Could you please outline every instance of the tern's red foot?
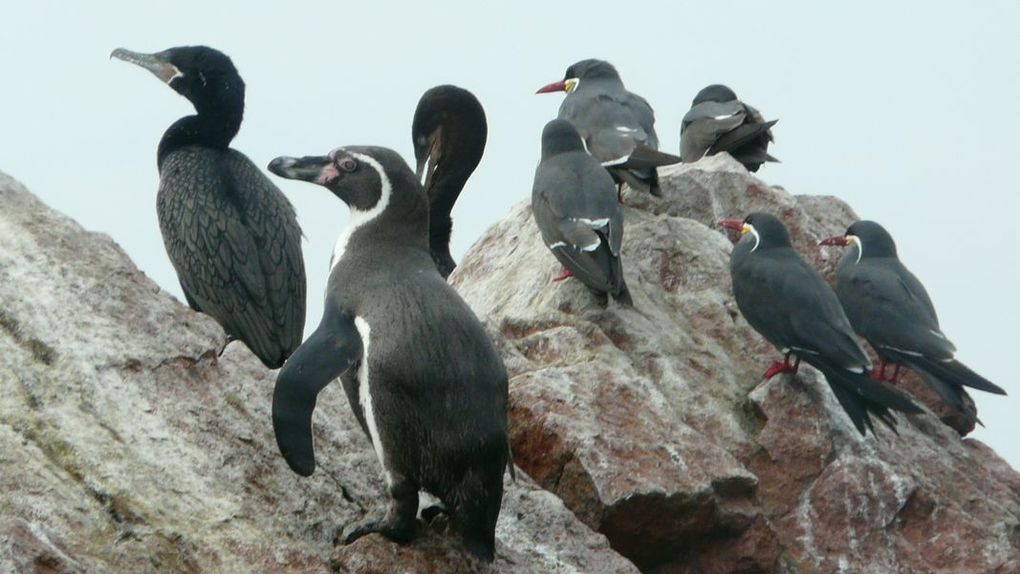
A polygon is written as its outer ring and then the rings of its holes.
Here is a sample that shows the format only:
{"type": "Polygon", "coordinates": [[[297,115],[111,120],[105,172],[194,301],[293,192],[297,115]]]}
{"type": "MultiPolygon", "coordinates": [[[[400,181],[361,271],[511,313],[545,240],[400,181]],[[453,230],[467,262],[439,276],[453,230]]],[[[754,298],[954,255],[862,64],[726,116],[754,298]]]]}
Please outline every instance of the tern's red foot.
{"type": "Polygon", "coordinates": [[[789,373],[796,374],[799,369],[800,359],[798,356],[793,364],[790,363],[790,356],[788,353],[782,362],[778,361],[774,361],[769,367],[763,375],[764,379],[768,380],[780,373],[789,373]]]}
{"type": "Polygon", "coordinates": [[[900,365],[896,364],[898,365],[894,365],[894,368],[893,373],[890,379],[890,382],[894,384],[898,382],[898,379],[900,371],[900,365]]]}
{"type": "Polygon", "coordinates": [[[797,373],[797,368],[787,362],[774,361],[769,367],[764,374],[764,379],[768,380],[777,375],[783,373],[797,373]]]}
{"type": "Polygon", "coordinates": [[[573,276],[572,272],[565,268],[552,280],[557,282],[565,280],[573,276]]]}
{"type": "Polygon", "coordinates": [[[885,373],[887,365],[887,361],[881,359],[879,366],[871,372],[870,377],[874,380],[881,382],[885,382],[886,378],[885,373]]]}

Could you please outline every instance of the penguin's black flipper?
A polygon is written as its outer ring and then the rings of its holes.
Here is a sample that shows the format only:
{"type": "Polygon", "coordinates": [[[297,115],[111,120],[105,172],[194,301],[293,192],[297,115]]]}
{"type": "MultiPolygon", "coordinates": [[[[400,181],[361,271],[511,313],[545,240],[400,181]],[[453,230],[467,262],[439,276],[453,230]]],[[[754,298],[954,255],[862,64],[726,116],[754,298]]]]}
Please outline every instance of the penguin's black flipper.
{"type": "Polygon", "coordinates": [[[292,355],[279,372],[274,390],[272,409],[273,427],[279,449],[292,470],[303,476],[312,475],[315,467],[311,422],[318,392],[360,360],[363,353],[363,344],[353,320],[349,315],[334,307],[328,301],[319,327],[292,355]]]}

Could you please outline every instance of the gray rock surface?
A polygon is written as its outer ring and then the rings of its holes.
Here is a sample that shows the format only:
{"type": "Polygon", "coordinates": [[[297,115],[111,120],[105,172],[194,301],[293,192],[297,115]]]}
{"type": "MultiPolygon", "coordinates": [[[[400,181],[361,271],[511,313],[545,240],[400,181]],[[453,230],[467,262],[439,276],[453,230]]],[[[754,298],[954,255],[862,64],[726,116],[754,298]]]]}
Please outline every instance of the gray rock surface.
{"type": "Polygon", "coordinates": [[[817,248],[817,240],[842,232],[856,217],[848,206],[832,197],[793,196],[754,177],[725,153],[698,162],[660,169],[663,198],[627,191],[623,263],[635,308],[601,308],[578,281],[551,282],[560,267],[542,243],[527,204],[521,204],[476,243],[451,278],[497,339],[511,374],[512,437],[516,460],[539,484],[558,495],[583,522],[608,536],[613,547],[646,571],[678,573],[781,572],[1020,572],[1020,476],[979,441],[965,440],[931,414],[900,418],[900,435],[860,438],[819,375],[806,366],[797,377],[782,376],[762,384],[761,375],[777,354],[741,318],[732,299],[728,266],[730,241],[714,222],[764,209],[782,217],[802,255],[829,276],[841,253],[817,248]]]}
{"type": "Polygon", "coordinates": [[[848,206],[833,198],[794,196],[756,179],[724,153],[695,163],[660,170],[664,198],[626,191],[624,262],[635,308],[601,307],[577,281],[550,282],[560,269],[541,241],[525,203],[481,237],[450,279],[485,321],[511,372],[511,428],[516,463],[528,473],[508,489],[498,527],[497,562],[490,569],[470,561],[444,530],[442,516],[406,548],[372,535],[346,547],[334,542],[345,529],[384,508],[380,470],[337,385],[322,392],[314,422],[321,468],[308,480],[292,474],[275,451],[268,411],[274,377],[239,342],[218,355],[225,336],[212,319],[188,310],[140,273],[113,242],[46,208],[9,177],[0,179],[0,410],[0,572],[582,572],[739,573],[1020,572],[1020,476],[978,440],[962,439],[951,412],[900,417],[900,434],[860,438],[815,371],[759,381],[774,352],[740,317],[731,296],[728,271],[729,239],[713,225],[716,219],[762,209],[781,215],[803,255],[830,275],[840,252],[816,248],[816,240],[842,231],[855,216],[848,206]]]}
{"type": "MultiPolygon", "coordinates": [[[[397,547],[375,534],[347,547],[334,547],[339,532],[383,508],[381,472],[370,445],[357,426],[339,384],[322,392],[315,417],[315,438],[321,465],[313,477],[304,479],[291,472],[277,453],[268,414],[274,378],[241,343],[231,343],[220,357],[225,335],[212,319],[189,310],[150,281],[107,236],[86,232],[71,220],[47,208],[11,178],[0,173],[0,403],[0,572],[466,572],[479,570],[448,537],[430,533],[410,548],[397,547]]],[[[553,496],[524,477],[508,489],[498,528],[497,572],[635,572],[634,566],[609,549],[605,538],[582,524],[553,496]]]]}

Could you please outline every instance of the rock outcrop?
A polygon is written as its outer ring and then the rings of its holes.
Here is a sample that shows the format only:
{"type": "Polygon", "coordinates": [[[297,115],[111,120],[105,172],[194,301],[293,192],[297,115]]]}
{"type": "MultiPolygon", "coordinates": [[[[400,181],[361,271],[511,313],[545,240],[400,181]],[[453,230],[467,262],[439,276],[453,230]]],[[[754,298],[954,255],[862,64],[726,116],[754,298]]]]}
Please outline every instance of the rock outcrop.
{"type": "MultiPolygon", "coordinates": [[[[451,279],[498,339],[510,373],[514,459],[542,486],[560,497],[582,522],[606,535],[614,548],[645,571],[678,573],[831,572],[1020,572],[1020,476],[981,442],[966,439],[932,414],[900,417],[899,436],[880,428],[878,437],[860,438],[819,375],[810,368],[761,383],[761,373],[777,354],[740,317],[731,294],[728,267],[730,241],[715,225],[716,220],[759,210],[774,212],[785,221],[801,254],[829,275],[842,252],[818,249],[817,240],[843,232],[856,216],[835,198],[792,196],[751,176],[724,153],[693,164],[660,170],[663,198],[631,192],[626,197],[623,261],[635,308],[600,307],[577,281],[551,282],[560,267],[542,244],[526,203],[483,235],[451,279]]],[[[938,415],[959,427],[959,419],[939,406],[938,415]]],[[[907,378],[909,390],[927,390],[916,378],[907,378]]],[[[934,394],[923,392],[920,401],[936,406],[934,394]]]]}
{"type": "MultiPolygon", "coordinates": [[[[268,414],[275,372],[267,371],[243,344],[231,343],[221,354],[225,335],[214,321],[183,306],[141,273],[109,238],[82,230],[76,223],[44,206],[13,180],[0,173],[0,401],[0,572],[133,572],[437,572],[471,572],[481,570],[449,538],[429,532],[410,548],[399,548],[375,534],[346,547],[333,543],[342,530],[383,509],[383,484],[374,452],[355,422],[339,384],[321,393],[315,418],[316,442],[321,464],[313,477],[304,480],[290,471],[277,452],[268,414]]],[[[578,521],[559,499],[524,477],[508,488],[499,524],[496,569],[501,572],[637,572],[633,565],[609,549],[606,539],[578,521]]]]}
{"type": "MultiPolygon", "coordinates": [[[[223,331],[210,319],[187,309],[141,274],[114,243],[49,210],[11,179],[0,174],[0,527],[0,572],[565,572],[753,573],[1020,572],[1020,476],[981,442],[960,438],[969,431],[950,411],[900,417],[899,436],[879,428],[879,437],[860,438],[815,371],[760,382],[762,371],[776,353],[740,318],[729,290],[729,239],[712,225],[720,217],[767,209],[782,216],[802,253],[829,274],[841,253],[815,248],[816,240],[843,231],[855,215],[835,198],[792,196],[753,177],[726,155],[661,171],[663,198],[627,193],[624,263],[635,306],[601,308],[577,281],[551,282],[559,267],[543,245],[525,203],[483,235],[451,278],[491,331],[511,374],[511,428],[519,479],[508,487],[498,527],[497,561],[491,569],[472,562],[444,530],[441,516],[409,547],[398,546],[374,534],[346,547],[335,542],[348,527],[384,509],[380,469],[337,384],[322,392],[314,422],[320,467],[309,480],[293,475],[276,452],[268,413],[274,378],[240,342],[225,346],[223,331]]],[[[924,391],[915,378],[907,388],[924,391]]]]}

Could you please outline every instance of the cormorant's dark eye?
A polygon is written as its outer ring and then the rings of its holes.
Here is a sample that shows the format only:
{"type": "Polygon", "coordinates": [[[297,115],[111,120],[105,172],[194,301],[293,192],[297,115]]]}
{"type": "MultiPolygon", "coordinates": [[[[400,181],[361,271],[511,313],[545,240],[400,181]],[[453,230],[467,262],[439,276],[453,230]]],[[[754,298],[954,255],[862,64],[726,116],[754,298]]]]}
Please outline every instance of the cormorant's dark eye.
{"type": "Polygon", "coordinates": [[[357,162],[353,158],[345,157],[340,159],[338,163],[338,167],[344,171],[349,172],[353,172],[357,166],[357,162]]]}

